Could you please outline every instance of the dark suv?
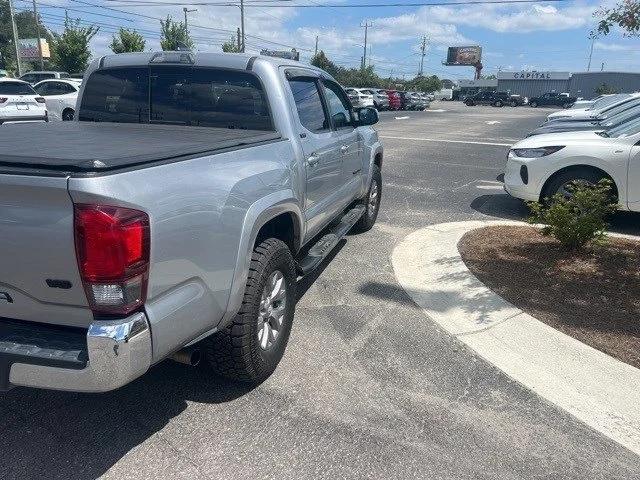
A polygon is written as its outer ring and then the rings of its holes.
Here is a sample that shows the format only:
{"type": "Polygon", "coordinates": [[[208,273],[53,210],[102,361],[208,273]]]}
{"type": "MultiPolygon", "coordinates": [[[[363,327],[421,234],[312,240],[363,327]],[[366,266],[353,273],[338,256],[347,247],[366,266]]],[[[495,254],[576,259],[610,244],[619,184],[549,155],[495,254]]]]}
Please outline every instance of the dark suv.
{"type": "Polygon", "coordinates": [[[490,105],[498,107],[501,107],[505,105],[511,104],[511,100],[509,94],[505,92],[480,92],[472,96],[466,98],[464,103],[468,106],[483,105],[490,105]]]}
{"type": "Polygon", "coordinates": [[[534,97],[529,100],[529,105],[534,108],[541,106],[558,106],[563,108],[567,108],[571,107],[576,100],[576,97],[572,97],[564,93],[548,92],[538,97],[534,97]]]}

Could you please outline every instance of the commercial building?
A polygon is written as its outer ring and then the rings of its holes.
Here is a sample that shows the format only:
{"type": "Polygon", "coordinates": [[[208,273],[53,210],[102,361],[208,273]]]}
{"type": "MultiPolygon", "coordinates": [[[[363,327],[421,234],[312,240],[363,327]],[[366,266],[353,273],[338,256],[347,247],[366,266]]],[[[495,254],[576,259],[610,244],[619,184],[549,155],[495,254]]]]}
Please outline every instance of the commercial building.
{"type": "Polygon", "coordinates": [[[596,91],[600,86],[605,85],[617,92],[629,92],[640,91],[640,73],[622,72],[581,72],[577,73],[544,71],[536,71],[530,72],[523,71],[519,72],[497,72],[497,90],[517,94],[531,98],[547,92],[568,92],[575,97],[591,98],[599,95],[596,91]]]}

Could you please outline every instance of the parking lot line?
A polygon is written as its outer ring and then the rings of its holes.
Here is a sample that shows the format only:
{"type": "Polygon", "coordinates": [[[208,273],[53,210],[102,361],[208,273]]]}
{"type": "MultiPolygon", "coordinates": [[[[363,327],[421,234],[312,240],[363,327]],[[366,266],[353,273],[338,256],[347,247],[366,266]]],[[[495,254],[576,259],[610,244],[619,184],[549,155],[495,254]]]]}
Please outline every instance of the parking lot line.
{"type": "Polygon", "coordinates": [[[429,138],[407,137],[391,136],[381,135],[380,138],[407,140],[421,141],[434,142],[453,143],[462,144],[476,144],[480,145],[501,146],[510,146],[513,144],[511,143],[485,142],[465,140],[457,140],[437,139],[429,138]]]}

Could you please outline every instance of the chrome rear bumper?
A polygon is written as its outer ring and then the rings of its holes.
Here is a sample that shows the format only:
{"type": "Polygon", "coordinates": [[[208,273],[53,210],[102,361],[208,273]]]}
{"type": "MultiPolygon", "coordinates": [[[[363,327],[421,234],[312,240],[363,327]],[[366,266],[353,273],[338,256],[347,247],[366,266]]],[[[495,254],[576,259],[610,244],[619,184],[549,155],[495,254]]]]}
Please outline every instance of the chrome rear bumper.
{"type": "Polygon", "coordinates": [[[36,364],[29,364],[28,356],[22,355],[19,361],[10,364],[9,379],[10,386],[25,386],[49,389],[84,392],[102,392],[116,389],[128,383],[146,372],[151,365],[152,353],[151,333],[145,313],[137,313],[127,318],[120,320],[96,321],[90,325],[86,335],[87,348],[86,355],[87,359],[85,368],[77,369],[45,365],[40,361],[36,364]]]}

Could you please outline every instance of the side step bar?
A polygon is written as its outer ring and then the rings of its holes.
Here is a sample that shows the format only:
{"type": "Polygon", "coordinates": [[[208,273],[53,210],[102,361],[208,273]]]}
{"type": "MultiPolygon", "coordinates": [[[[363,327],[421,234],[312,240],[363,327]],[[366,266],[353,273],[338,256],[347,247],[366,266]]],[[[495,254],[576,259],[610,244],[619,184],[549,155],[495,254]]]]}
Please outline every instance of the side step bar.
{"type": "Polygon", "coordinates": [[[328,233],[323,236],[311,247],[306,255],[299,262],[299,268],[304,276],[316,268],[322,261],[335,247],[339,242],[349,231],[362,216],[365,211],[365,205],[358,205],[345,213],[338,224],[331,228],[328,233]]]}

